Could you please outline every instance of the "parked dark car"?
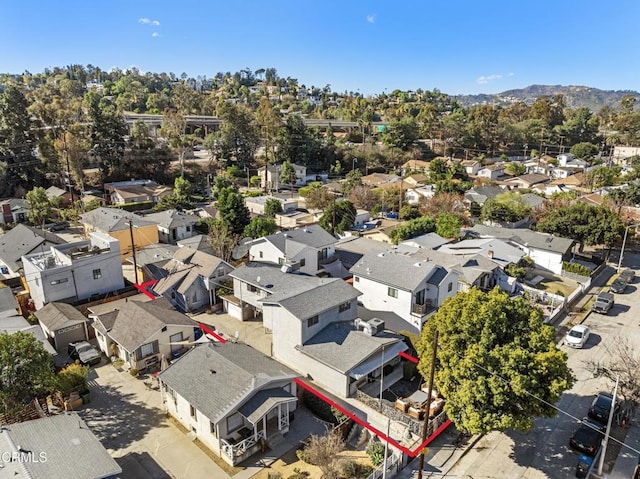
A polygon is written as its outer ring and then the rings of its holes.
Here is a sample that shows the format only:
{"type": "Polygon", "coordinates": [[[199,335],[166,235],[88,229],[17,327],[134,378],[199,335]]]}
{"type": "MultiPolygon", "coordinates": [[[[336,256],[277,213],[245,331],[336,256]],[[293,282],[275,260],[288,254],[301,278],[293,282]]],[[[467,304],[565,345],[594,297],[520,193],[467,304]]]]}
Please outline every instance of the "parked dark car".
{"type": "Polygon", "coordinates": [[[620,294],[624,293],[625,290],[628,284],[627,282],[620,279],[616,279],[612,284],[610,288],[611,291],[615,293],[620,294]]]}
{"type": "Polygon", "coordinates": [[[583,418],[581,425],[574,433],[569,442],[571,447],[590,456],[595,456],[601,444],[603,436],[604,428],[601,424],[591,421],[587,418],[583,418]]]}
{"type": "Polygon", "coordinates": [[[57,231],[61,231],[69,228],[71,224],[67,221],[63,221],[61,222],[57,222],[52,224],[48,227],[48,231],[52,232],[57,231]]]}
{"type": "Polygon", "coordinates": [[[628,284],[632,283],[635,278],[635,273],[633,270],[629,269],[625,269],[620,275],[618,279],[623,281],[627,283],[628,284]]]}
{"type": "Polygon", "coordinates": [[[101,362],[101,355],[99,351],[88,342],[84,341],[80,341],[82,342],[70,343],[68,347],[68,355],[74,360],[78,360],[83,365],[95,365],[101,362]]]}
{"type": "MultiPolygon", "coordinates": [[[[603,424],[607,424],[613,399],[612,393],[604,392],[600,392],[594,399],[589,409],[588,414],[589,417],[603,424]]],[[[620,405],[617,400],[614,410],[614,415],[618,413],[620,405]]]]}

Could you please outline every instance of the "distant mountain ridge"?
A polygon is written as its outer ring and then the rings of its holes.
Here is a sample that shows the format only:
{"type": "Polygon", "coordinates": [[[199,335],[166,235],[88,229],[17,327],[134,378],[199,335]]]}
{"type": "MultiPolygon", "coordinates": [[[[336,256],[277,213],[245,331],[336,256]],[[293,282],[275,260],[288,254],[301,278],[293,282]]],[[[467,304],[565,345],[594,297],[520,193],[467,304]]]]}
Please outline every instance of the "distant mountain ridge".
{"type": "Polygon", "coordinates": [[[524,88],[509,90],[495,94],[459,95],[454,97],[464,106],[469,106],[481,104],[498,105],[506,106],[521,101],[531,105],[537,98],[544,95],[552,96],[558,94],[563,94],[567,108],[574,108],[587,107],[594,112],[598,112],[603,106],[608,106],[617,110],[620,106],[620,100],[624,95],[633,94],[640,102],[640,93],[632,90],[605,90],[584,86],[540,85],[532,85],[524,88]]]}

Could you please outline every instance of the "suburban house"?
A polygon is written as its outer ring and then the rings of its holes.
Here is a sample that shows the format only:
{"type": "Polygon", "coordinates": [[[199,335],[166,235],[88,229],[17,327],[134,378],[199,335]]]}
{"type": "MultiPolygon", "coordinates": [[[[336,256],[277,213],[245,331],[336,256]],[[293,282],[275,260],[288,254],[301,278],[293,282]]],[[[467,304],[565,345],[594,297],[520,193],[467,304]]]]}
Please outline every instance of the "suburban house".
{"type": "Polygon", "coordinates": [[[211,245],[211,239],[206,235],[199,234],[201,235],[196,235],[189,238],[185,238],[177,242],[177,246],[181,248],[183,247],[187,247],[210,254],[215,256],[215,253],[211,245]]]}
{"type": "Polygon", "coordinates": [[[457,292],[457,273],[434,263],[391,252],[369,253],[359,260],[350,270],[353,275],[353,286],[361,292],[360,300],[364,307],[372,311],[386,311],[393,312],[415,327],[420,329],[429,316],[438,308],[447,297],[454,296],[457,292]]]}
{"type": "Polygon", "coordinates": [[[29,209],[26,200],[21,198],[10,198],[6,199],[0,199],[0,223],[21,223],[26,221],[29,209]]]}
{"type": "Polygon", "coordinates": [[[311,275],[328,274],[342,277],[341,264],[335,253],[335,244],[338,240],[327,232],[318,224],[314,224],[284,232],[280,232],[254,240],[251,244],[249,250],[249,261],[253,261],[276,264],[289,268],[293,271],[311,275]]]}
{"type": "MultiPolygon", "coordinates": [[[[157,274],[157,270],[163,267],[166,263],[172,259],[179,246],[166,244],[156,243],[136,250],[135,255],[135,262],[133,256],[127,258],[127,262],[137,269],[137,282],[140,284],[155,278],[157,274]]],[[[135,272],[134,277],[135,280],[135,272]]]]}
{"type": "Polygon", "coordinates": [[[384,184],[391,183],[399,182],[401,178],[397,175],[380,173],[374,173],[361,177],[360,181],[364,186],[373,187],[378,187],[384,184]]]}
{"type": "Polygon", "coordinates": [[[459,163],[464,167],[464,168],[467,174],[472,176],[476,176],[481,167],[481,163],[479,161],[475,160],[464,160],[459,163]]]}
{"type": "Polygon", "coordinates": [[[468,232],[472,235],[482,238],[499,238],[520,249],[525,255],[530,257],[534,262],[536,267],[550,271],[556,274],[561,274],[564,261],[569,261],[571,258],[574,244],[574,240],[537,232],[524,228],[509,229],[505,228],[482,225],[476,225],[468,232]]]}
{"type": "MultiPolygon", "coordinates": [[[[270,190],[278,190],[284,186],[290,186],[290,182],[283,183],[280,178],[282,165],[268,165],[267,170],[265,175],[265,167],[258,168],[257,173],[261,180],[261,188],[266,188],[270,190]]],[[[295,171],[295,181],[293,185],[295,187],[305,186],[306,182],[306,166],[291,164],[295,171]]]]}
{"type": "Polygon", "coordinates": [[[430,185],[422,186],[407,189],[404,196],[408,204],[417,204],[422,201],[427,200],[431,198],[435,195],[436,185],[430,185]]]}
{"type": "Polygon", "coordinates": [[[298,208],[298,201],[295,199],[287,199],[270,196],[259,196],[255,197],[244,197],[245,204],[251,213],[258,215],[265,215],[265,205],[267,201],[271,199],[280,202],[283,212],[284,212],[298,208]]]}
{"type": "Polygon", "coordinates": [[[481,255],[491,260],[499,265],[503,269],[512,264],[518,264],[525,255],[525,253],[515,246],[508,243],[507,241],[491,237],[484,237],[480,238],[466,239],[455,243],[445,244],[438,249],[439,252],[461,257],[468,257],[474,255],[481,255]]]}
{"type": "Polygon", "coordinates": [[[160,388],[167,412],[175,418],[198,439],[230,465],[234,465],[263,450],[263,447],[280,440],[287,433],[297,405],[296,373],[269,357],[243,343],[225,343],[209,342],[198,345],[159,374],[160,388]]]}
{"type": "Polygon", "coordinates": [[[33,253],[38,250],[47,250],[52,246],[61,245],[67,242],[55,234],[36,228],[22,224],[18,224],[13,228],[0,236],[0,279],[6,279],[19,278],[22,270],[22,257],[33,253]]]}
{"type": "Polygon", "coordinates": [[[404,163],[401,167],[402,174],[405,175],[409,174],[411,172],[421,172],[425,174],[429,173],[429,166],[430,166],[429,162],[423,160],[419,160],[415,159],[416,160],[409,160],[404,163]]]}
{"type": "Polygon", "coordinates": [[[158,230],[158,238],[160,242],[170,244],[175,244],[179,241],[193,236],[195,226],[200,218],[172,209],[163,211],[146,215],[145,214],[144,219],[151,222],[156,223],[158,230]]]}
{"type": "Polygon", "coordinates": [[[137,250],[145,246],[159,242],[159,233],[157,224],[133,213],[127,212],[120,209],[101,207],[81,215],[80,216],[86,235],[95,231],[107,234],[117,239],[120,244],[121,263],[126,262],[127,258],[131,256],[133,249],[137,250]]]}
{"type": "Polygon", "coordinates": [[[332,278],[320,278],[283,272],[275,266],[249,263],[230,273],[234,280],[234,295],[224,298],[229,306],[228,312],[239,319],[262,315],[263,326],[272,333],[272,350],[275,358],[304,375],[309,375],[324,388],[341,397],[353,396],[357,389],[380,389],[380,379],[386,387],[401,378],[402,374],[398,352],[407,349],[400,336],[386,332],[384,321],[373,319],[368,322],[358,318],[357,301],[359,291],[340,279],[332,278]]]}
{"type": "Polygon", "coordinates": [[[19,460],[3,460],[0,476],[6,478],[52,479],[57,478],[90,479],[107,479],[119,477],[123,470],[112,457],[80,416],[73,411],[2,426],[0,433],[0,448],[3,458],[17,456],[19,460]]]}
{"type": "Polygon", "coordinates": [[[194,329],[197,325],[191,318],[175,310],[165,298],[159,298],[152,301],[119,301],[118,309],[104,310],[98,313],[92,313],[88,316],[94,320],[92,324],[96,333],[96,337],[100,350],[109,357],[115,356],[123,360],[127,367],[138,370],[144,370],[149,367],[160,365],[163,359],[169,361],[182,355],[194,339],[194,329]]]}
{"type": "Polygon", "coordinates": [[[480,168],[477,172],[477,176],[483,178],[487,178],[491,180],[496,180],[504,175],[505,169],[505,165],[501,162],[502,163],[497,163],[480,168]]]}
{"type": "Polygon", "coordinates": [[[104,183],[104,191],[109,195],[110,203],[120,205],[134,203],[149,202],[154,204],[159,202],[161,198],[170,194],[173,192],[173,188],[166,186],[157,184],[156,182],[148,180],[134,180],[130,181],[126,181],[110,183],[104,183]]]}
{"type": "Polygon", "coordinates": [[[446,239],[434,232],[424,234],[401,242],[401,245],[411,246],[417,248],[422,249],[433,250],[438,248],[441,246],[450,242],[448,239],[446,239]]]}
{"type": "Polygon", "coordinates": [[[159,280],[152,288],[153,292],[164,297],[178,310],[184,312],[195,312],[211,306],[217,302],[215,291],[234,268],[230,264],[215,256],[187,247],[177,249],[172,258],[161,267],[156,269],[154,279],[159,280]]]}
{"type": "Polygon", "coordinates": [[[482,186],[472,188],[464,193],[464,203],[468,205],[473,205],[474,203],[481,207],[483,206],[487,199],[491,199],[506,191],[502,188],[498,186],[482,186]]]}
{"type": "Polygon", "coordinates": [[[46,189],[46,195],[50,201],[60,201],[60,206],[64,208],[68,207],[72,203],[71,193],[68,191],[63,189],[56,186],[51,186],[46,189]]]}
{"type": "Polygon", "coordinates": [[[18,313],[16,300],[10,287],[0,287],[0,334],[6,333],[9,334],[20,332],[32,334],[35,338],[41,342],[45,350],[51,354],[54,362],[57,366],[63,366],[66,360],[58,353],[47,339],[41,325],[31,325],[23,316],[18,313]]]}
{"type": "Polygon", "coordinates": [[[426,175],[419,173],[415,173],[405,177],[402,181],[410,187],[417,187],[423,185],[427,183],[429,179],[426,175]]]}
{"type": "Polygon", "coordinates": [[[88,340],[87,318],[73,306],[65,303],[55,302],[51,302],[46,305],[35,313],[39,323],[48,339],[57,351],[66,351],[69,343],[88,340]]]}
{"type": "Polygon", "coordinates": [[[124,279],[120,260],[118,240],[107,235],[98,233],[92,233],[89,240],[53,246],[48,249],[22,257],[23,273],[32,299],[37,309],[41,308],[47,303],[54,301],[72,302],[111,293],[124,287],[124,279]]]}
{"type": "Polygon", "coordinates": [[[529,189],[538,184],[550,182],[549,176],[541,174],[535,173],[530,173],[513,178],[506,181],[510,186],[511,184],[515,188],[529,189]]]}
{"type": "Polygon", "coordinates": [[[584,173],[576,173],[565,178],[556,179],[550,182],[549,185],[554,186],[562,186],[579,192],[582,191],[588,191],[588,179],[584,173]]]}

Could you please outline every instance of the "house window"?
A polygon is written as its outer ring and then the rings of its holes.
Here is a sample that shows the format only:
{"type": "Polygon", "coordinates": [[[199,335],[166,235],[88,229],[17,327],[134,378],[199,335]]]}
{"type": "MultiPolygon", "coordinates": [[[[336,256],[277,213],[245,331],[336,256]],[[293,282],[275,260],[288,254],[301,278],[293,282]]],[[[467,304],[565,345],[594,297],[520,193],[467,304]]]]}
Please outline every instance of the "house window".
{"type": "Polygon", "coordinates": [[[390,297],[397,298],[398,296],[398,290],[395,288],[388,287],[388,296],[390,297]]]}
{"type": "Polygon", "coordinates": [[[304,258],[303,257],[300,261],[300,267],[304,267],[306,263],[306,259],[304,258]]]}
{"type": "Polygon", "coordinates": [[[175,291],[171,291],[171,298],[174,299],[176,298],[176,295],[175,291]]]}
{"type": "Polygon", "coordinates": [[[340,304],[339,308],[339,312],[341,313],[350,309],[351,309],[351,301],[348,301],[341,304],[340,304]]]}
{"type": "Polygon", "coordinates": [[[318,314],[314,316],[307,319],[307,327],[311,327],[317,324],[318,324],[319,320],[318,314]]]}
{"type": "Polygon", "coordinates": [[[359,282],[360,278],[356,276],[354,276],[354,282],[359,282]]]}
{"type": "Polygon", "coordinates": [[[449,283],[448,284],[448,292],[451,292],[452,290],[453,283],[451,282],[449,283]]]}
{"type": "Polygon", "coordinates": [[[227,418],[227,432],[230,433],[242,427],[243,425],[243,419],[242,417],[238,412],[227,418]]]}
{"type": "Polygon", "coordinates": [[[253,285],[249,284],[248,286],[247,284],[247,288],[249,292],[256,293],[257,291],[257,287],[253,285]]]}
{"type": "Polygon", "coordinates": [[[154,343],[148,343],[141,346],[141,359],[151,355],[154,354],[154,343]]]}
{"type": "Polygon", "coordinates": [[[93,279],[96,280],[102,278],[101,269],[94,269],[93,272],[93,279]]]}
{"type": "Polygon", "coordinates": [[[215,425],[214,423],[210,421],[210,433],[215,436],[216,434],[215,425]]]}
{"type": "Polygon", "coordinates": [[[186,226],[186,230],[187,232],[191,232],[191,226],[186,226]]]}
{"type": "Polygon", "coordinates": [[[182,332],[180,332],[170,336],[171,350],[172,354],[173,353],[180,350],[183,346],[180,344],[173,344],[183,341],[183,336],[182,332]]]}
{"type": "Polygon", "coordinates": [[[168,331],[167,330],[167,326],[163,326],[165,327],[162,327],[161,331],[164,332],[168,331]]]}
{"type": "Polygon", "coordinates": [[[192,405],[190,405],[190,416],[195,419],[197,420],[197,415],[195,407],[192,405]]]}
{"type": "Polygon", "coordinates": [[[327,248],[323,248],[323,249],[318,251],[317,256],[318,254],[318,259],[321,260],[326,259],[328,256],[328,250],[327,248]]]}
{"type": "Polygon", "coordinates": [[[68,282],[68,278],[59,278],[61,279],[54,280],[50,282],[51,285],[55,285],[64,283],[68,282]]]}
{"type": "Polygon", "coordinates": [[[263,251],[259,251],[259,258],[263,258],[263,251]]]}

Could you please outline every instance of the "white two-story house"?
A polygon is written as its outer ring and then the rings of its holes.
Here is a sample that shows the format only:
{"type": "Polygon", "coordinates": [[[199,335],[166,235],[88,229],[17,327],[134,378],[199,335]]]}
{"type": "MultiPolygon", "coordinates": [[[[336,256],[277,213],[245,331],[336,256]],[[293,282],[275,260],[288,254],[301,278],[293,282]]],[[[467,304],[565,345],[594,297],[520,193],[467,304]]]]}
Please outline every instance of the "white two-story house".
{"type": "Polygon", "coordinates": [[[93,232],[89,240],[52,246],[39,252],[22,257],[23,272],[32,298],[37,309],[42,308],[44,304],[54,301],[75,301],[109,293],[124,288],[124,280],[120,255],[119,240],[105,234],[93,232]]]}
{"type": "Polygon", "coordinates": [[[380,311],[393,312],[420,330],[427,317],[441,305],[447,297],[454,296],[458,289],[456,272],[431,262],[391,252],[370,253],[361,258],[350,270],[353,275],[353,285],[362,293],[360,300],[364,307],[372,311],[380,311]]]}
{"type": "Polygon", "coordinates": [[[337,239],[323,229],[320,225],[314,224],[256,239],[251,243],[249,251],[249,261],[276,264],[284,266],[291,271],[312,275],[327,274],[334,276],[341,276],[342,266],[338,257],[335,253],[335,246],[337,239]]]}
{"type": "Polygon", "coordinates": [[[275,358],[304,375],[309,375],[326,389],[342,397],[350,397],[357,389],[369,386],[379,389],[381,385],[371,386],[372,382],[382,380],[386,387],[401,378],[401,372],[399,352],[408,348],[399,336],[385,331],[383,320],[362,321],[358,318],[357,303],[359,291],[342,280],[334,278],[320,278],[283,272],[275,266],[250,263],[233,271],[230,275],[234,280],[234,300],[262,315],[263,326],[272,333],[272,350],[275,358]]]}

